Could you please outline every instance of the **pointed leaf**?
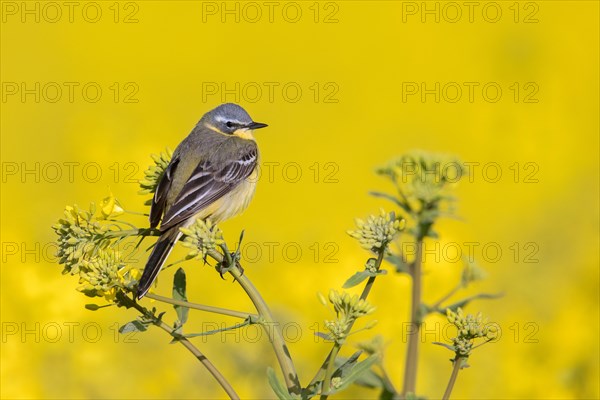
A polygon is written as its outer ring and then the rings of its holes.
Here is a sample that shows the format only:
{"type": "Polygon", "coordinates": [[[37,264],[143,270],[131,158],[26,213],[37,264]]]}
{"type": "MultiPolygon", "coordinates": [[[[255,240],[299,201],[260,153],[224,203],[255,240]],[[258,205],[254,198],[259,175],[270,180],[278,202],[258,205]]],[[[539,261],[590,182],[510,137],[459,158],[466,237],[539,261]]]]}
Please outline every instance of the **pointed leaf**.
{"type": "Polygon", "coordinates": [[[359,272],[358,272],[357,272],[352,276],[343,284],[343,288],[347,289],[348,288],[355,286],[359,284],[371,275],[365,270],[359,272]]]}
{"type": "Polygon", "coordinates": [[[362,374],[354,383],[357,385],[370,388],[385,388],[385,384],[383,378],[372,370],[368,370],[368,371],[362,374]]]}
{"type": "Polygon", "coordinates": [[[355,365],[357,363],[358,359],[362,353],[362,351],[358,351],[348,358],[349,359],[337,358],[334,363],[339,364],[337,369],[332,376],[335,377],[345,377],[355,365]]]}
{"type": "Polygon", "coordinates": [[[441,309],[437,310],[442,314],[446,313],[445,309],[448,308],[455,312],[456,312],[458,308],[463,308],[472,301],[478,299],[494,299],[502,297],[505,294],[501,293],[492,294],[488,293],[480,293],[475,295],[474,295],[458,301],[441,309]]]}
{"type": "Polygon", "coordinates": [[[147,330],[147,326],[140,321],[138,320],[134,320],[120,327],[119,332],[119,333],[123,334],[131,332],[135,332],[137,331],[142,332],[147,330]]]}
{"type": "Polygon", "coordinates": [[[92,311],[95,311],[101,308],[102,307],[96,304],[87,304],[86,303],[85,308],[92,311]]]}
{"type": "MultiPolygon", "coordinates": [[[[176,272],[174,276],[172,295],[175,300],[186,301],[187,303],[186,288],[186,276],[185,272],[183,268],[179,268],[176,272]]],[[[184,306],[174,305],[174,308],[176,312],[181,326],[186,322],[188,318],[189,308],[184,306]]]]}
{"type": "Polygon", "coordinates": [[[242,247],[241,246],[244,236],[245,231],[243,229],[240,234],[239,240],[238,243],[238,249],[242,247]]]}
{"type": "Polygon", "coordinates": [[[445,343],[439,342],[432,342],[432,344],[438,345],[446,348],[453,352],[457,351],[456,350],[455,347],[445,343]]]}
{"type": "Polygon", "coordinates": [[[329,334],[328,334],[321,332],[315,332],[315,336],[319,337],[328,341],[332,340],[332,339],[329,334]]]}
{"type": "Polygon", "coordinates": [[[399,199],[389,194],[381,192],[376,192],[372,191],[368,193],[375,197],[383,198],[388,200],[392,202],[398,206],[405,211],[409,213],[410,209],[407,204],[402,201],[399,199]]]}

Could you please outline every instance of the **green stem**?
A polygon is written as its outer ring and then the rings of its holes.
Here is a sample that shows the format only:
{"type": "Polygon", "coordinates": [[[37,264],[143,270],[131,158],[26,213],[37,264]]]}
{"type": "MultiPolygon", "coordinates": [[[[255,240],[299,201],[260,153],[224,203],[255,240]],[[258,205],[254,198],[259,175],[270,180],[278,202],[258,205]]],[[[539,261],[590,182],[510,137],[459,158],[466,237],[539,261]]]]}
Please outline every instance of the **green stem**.
{"type": "Polygon", "coordinates": [[[411,314],[410,329],[408,335],[408,339],[407,352],[404,373],[404,378],[402,395],[405,399],[408,393],[415,393],[418,362],[418,353],[420,330],[422,321],[420,313],[422,282],[421,284],[422,272],[422,262],[423,240],[418,238],[415,259],[410,268],[410,274],[412,278],[411,314]]]}
{"type": "MultiPolygon", "coordinates": [[[[331,360],[335,360],[335,356],[333,356],[334,351],[337,344],[337,342],[328,355],[318,371],[311,381],[308,386],[314,385],[323,375],[330,364],[332,364],[331,360]]],[[[371,276],[368,280],[361,294],[360,299],[365,300],[368,296],[373,286],[376,276],[371,276]]],[[[378,257],[374,268],[378,271],[382,263],[384,258],[385,250],[381,250],[378,255],[378,257]]],[[[346,331],[346,334],[349,334],[353,326],[354,322],[353,320],[349,325],[346,331]]]]}
{"type": "Polygon", "coordinates": [[[144,296],[161,302],[185,307],[218,314],[244,319],[253,318],[258,318],[258,315],[223,308],[205,305],[178,300],[162,296],[152,293],[148,293],[144,296]]]}
{"type": "Polygon", "coordinates": [[[148,213],[144,213],[132,211],[124,210],[124,212],[128,214],[142,216],[147,217],[149,216],[148,213]]]}
{"type": "Polygon", "coordinates": [[[335,364],[335,360],[338,354],[341,347],[340,343],[336,342],[328,358],[329,359],[325,373],[323,383],[321,389],[321,393],[320,400],[326,400],[328,397],[331,385],[331,380],[334,370],[335,364]]]}
{"type": "MultiPolygon", "coordinates": [[[[242,274],[238,264],[236,267],[229,270],[230,273],[240,285],[250,298],[258,312],[261,324],[267,333],[269,340],[272,345],[285,379],[286,385],[290,393],[300,394],[301,388],[297,373],[289,352],[282,335],[281,331],[273,317],[270,310],[258,291],[247,277],[242,274]]],[[[160,231],[153,229],[139,229],[137,230],[127,230],[111,232],[109,234],[114,237],[118,237],[135,235],[142,236],[160,236],[160,231]]],[[[223,262],[224,255],[215,250],[211,250],[209,254],[216,262],[223,262]]],[[[252,314],[248,314],[245,316],[252,316],[252,314]]],[[[146,297],[151,297],[147,293],[146,297]]]]}
{"type": "Polygon", "coordinates": [[[139,229],[119,230],[106,231],[103,235],[113,238],[121,237],[136,236],[140,236],[144,237],[149,236],[160,236],[160,231],[155,228],[137,228],[139,229]]]}
{"type": "Polygon", "coordinates": [[[462,367],[463,363],[467,360],[463,357],[457,357],[453,364],[453,369],[448,383],[442,399],[444,400],[448,400],[452,391],[457,378],[459,372],[462,367]]]}
{"type": "Polygon", "coordinates": [[[445,309],[449,308],[454,309],[458,307],[464,307],[468,303],[474,300],[479,299],[493,299],[498,298],[504,295],[501,291],[501,293],[489,294],[491,293],[481,293],[464,298],[444,307],[443,309],[437,309],[441,314],[445,314],[445,309]]]}
{"type": "Polygon", "coordinates": [[[409,213],[413,212],[412,211],[410,203],[407,198],[406,196],[401,189],[400,185],[396,182],[397,191],[400,197],[402,202],[404,203],[406,207],[406,211],[409,213]]]}
{"type": "MultiPolygon", "coordinates": [[[[373,286],[376,276],[371,276],[368,280],[362,292],[360,297],[362,300],[366,300],[373,286]]],[[[381,250],[378,255],[378,257],[375,266],[376,271],[378,271],[383,261],[384,257],[385,250],[381,250]]],[[[350,329],[351,329],[352,325],[349,326],[348,333],[350,329]]]]}
{"type": "Polygon", "coordinates": [[[463,287],[462,284],[459,284],[455,287],[449,292],[430,307],[433,310],[437,309],[443,302],[447,300],[451,297],[463,287]]]}
{"type": "Polygon", "coordinates": [[[133,307],[144,316],[153,320],[153,324],[159,327],[168,333],[192,353],[216,380],[227,394],[230,399],[240,399],[240,398],[231,385],[215,366],[209,361],[205,355],[186,338],[176,334],[170,326],[159,319],[152,313],[127,296],[123,294],[117,297],[127,307],[133,307]]]}
{"type": "MultiPolygon", "coordinates": [[[[230,268],[229,272],[243,289],[253,303],[260,317],[259,321],[265,330],[268,336],[283,374],[286,384],[289,393],[300,394],[301,387],[296,370],[280,329],[277,323],[274,319],[268,306],[256,288],[247,277],[239,268],[239,263],[235,266],[230,268]]],[[[217,262],[222,262],[224,257],[221,253],[215,250],[211,250],[208,254],[217,262]]]]}
{"type": "MultiPolygon", "coordinates": [[[[179,340],[176,340],[180,343],[194,355],[204,366],[220,385],[227,394],[230,399],[241,399],[226,379],[206,357],[206,356],[185,337],[180,337],[171,335],[179,340]]],[[[158,321],[157,325],[168,333],[172,334],[172,328],[162,321],[158,321]]]]}

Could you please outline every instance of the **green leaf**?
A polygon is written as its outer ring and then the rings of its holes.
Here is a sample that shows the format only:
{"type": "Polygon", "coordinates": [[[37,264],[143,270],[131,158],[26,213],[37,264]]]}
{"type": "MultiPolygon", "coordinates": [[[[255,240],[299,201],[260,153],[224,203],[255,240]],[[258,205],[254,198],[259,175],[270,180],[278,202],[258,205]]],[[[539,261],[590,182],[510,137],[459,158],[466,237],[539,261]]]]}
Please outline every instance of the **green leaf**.
{"type": "Polygon", "coordinates": [[[392,195],[391,195],[387,193],[374,191],[370,191],[369,194],[375,197],[383,198],[388,200],[392,202],[401,207],[402,207],[402,204],[400,200],[392,195]]]}
{"type": "Polygon", "coordinates": [[[328,341],[331,341],[332,339],[330,335],[322,332],[315,332],[315,336],[316,336],[328,341]]]}
{"type": "Polygon", "coordinates": [[[241,247],[241,246],[244,236],[245,231],[243,229],[240,234],[239,240],[238,243],[238,249],[242,248],[241,247]]]}
{"type": "Polygon", "coordinates": [[[362,270],[364,271],[357,272],[352,276],[343,284],[343,288],[347,289],[355,286],[359,284],[370,276],[370,275],[367,270],[362,270]]]}
{"type": "Polygon", "coordinates": [[[280,382],[276,375],[275,371],[271,367],[267,367],[267,373],[268,381],[270,385],[274,392],[280,400],[290,400],[295,399],[288,392],[286,387],[280,382]]]}
{"type": "Polygon", "coordinates": [[[341,383],[339,387],[331,391],[331,393],[336,393],[341,391],[345,389],[353,383],[360,377],[365,373],[370,370],[371,366],[379,360],[379,354],[373,354],[367,358],[363,361],[355,365],[347,376],[343,378],[341,383]]]}
{"type": "Polygon", "coordinates": [[[457,351],[455,347],[445,343],[439,342],[432,342],[432,344],[438,345],[444,347],[453,352],[457,351]]]}
{"type": "MultiPolygon", "coordinates": [[[[185,272],[183,268],[179,268],[176,272],[174,276],[172,295],[175,300],[186,301],[187,303],[186,290],[186,277],[185,272]]],[[[174,305],[174,308],[176,312],[181,326],[186,322],[188,318],[189,308],[184,306],[174,305]]]]}
{"type": "Polygon", "coordinates": [[[458,301],[441,309],[437,311],[445,315],[446,313],[445,309],[448,308],[455,312],[456,312],[458,308],[463,308],[469,303],[474,300],[479,299],[496,299],[501,297],[505,294],[501,293],[494,294],[484,293],[481,293],[474,295],[458,301]]]}
{"type": "Polygon", "coordinates": [[[388,200],[392,202],[402,209],[403,210],[407,212],[410,212],[410,207],[403,201],[389,194],[381,192],[372,191],[368,193],[375,197],[383,198],[388,200]]]}
{"type": "Polygon", "coordinates": [[[335,363],[336,365],[339,364],[338,369],[331,375],[334,377],[340,377],[342,378],[346,376],[355,365],[363,351],[358,351],[353,354],[348,359],[340,358],[336,358],[335,363]]]}
{"type": "Polygon", "coordinates": [[[96,304],[87,304],[86,303],[85,308],[92,311],[95,311],[101,308],[103,308],[102,307],[96,304]]]}
{"type": "Polygon", "coordinates": [[[119,332],[119,333],[123,334],[131,332],[142,332],[147,330],[147,326],[145,324],[138,320],[134,320],[120,327],[119,332]]]}
{"type": "Polygon", "coordinates": [[[370,388],[384,388],[384,383],[383,378],[376,373],[372,370],[369,370],[363,374],[353,382],[357,385],[370,388]]]}

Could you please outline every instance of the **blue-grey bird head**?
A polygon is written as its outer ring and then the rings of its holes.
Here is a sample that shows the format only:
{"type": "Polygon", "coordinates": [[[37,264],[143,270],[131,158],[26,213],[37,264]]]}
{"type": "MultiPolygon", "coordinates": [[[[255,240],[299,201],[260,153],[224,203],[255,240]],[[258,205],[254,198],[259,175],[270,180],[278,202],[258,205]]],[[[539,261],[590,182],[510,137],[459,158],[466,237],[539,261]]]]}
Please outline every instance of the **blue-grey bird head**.
{"type": "Polygon", "coordinates": [[[220,132],[226,134],[233,134],[237,131],[244,131],[258,129],[266,127],[267,124],[256,122],[254,122],[248,113],[239,105],[232,103],[226,103],[219,106],[205,114],[200,121],[200,122],[218,130],[220,132]]]}

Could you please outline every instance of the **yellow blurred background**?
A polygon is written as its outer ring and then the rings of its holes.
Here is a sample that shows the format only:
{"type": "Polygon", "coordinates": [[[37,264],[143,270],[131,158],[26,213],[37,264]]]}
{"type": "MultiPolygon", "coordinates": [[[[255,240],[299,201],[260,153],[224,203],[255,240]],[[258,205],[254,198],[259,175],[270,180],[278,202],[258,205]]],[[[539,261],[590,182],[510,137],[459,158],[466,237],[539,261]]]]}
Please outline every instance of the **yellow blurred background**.
{"type": "MultiPolygon", "coordinates": [[[[482,311],[502,328],[501,340],[478,349],[458,379],[453,397],[480,399],[599,398],[598,297],[599,217],[598,213],[599,7],[596,1],[402,2],[385,1],[285,2],[110,1],[82,2],[2,2],[1,38],[2,225],[1,312],[1,398],[222,398],[223,392],[194,358],[158,329],[124,338],[115,329],[136,317],[132,310],[106,308],[92,313],[83,306],[94,301],[76,292],[77,278],[62,275],[53,255],[55,236],[50,228],[67,204],[87,205],[113,192],[126,210],[146,212],[136,183],[151,160],[149,155],[177,145],[205,112],[224,101],[238,102],[269,128],[257,133],[264,167],[254,202],[243,215],[220,225],[231,244],[245,228],[246,273],[264,295],[285,330],[302,383],[307,384],[331,347],[312,336],[332,314],[318,303],[316,293],[340,287],[347,278],[362,267],[367,255],[345,232],[354,226],[353,220],[392,205],[368,196],[367,191],[392,189],[373,169],[414,148],[454,154],[472,165],[472,175],[457,188],[459,219],[444,219],[439,223],[440,242],[429,241],[431,253],[426,255],[424,301],[432,303],[452,287],[460,275],[461,263],[443,251],[476,242],[474,255],[489,277],[463,293],[504,292],[505,298],[470,304],[468,312],[482,311]]],[[[195,340],[244,398],[273,398],[264,371],[276,363],[263,334],[253,328],[195,340]]],[[[377,306],[377,327],[354,336],[342,353],[349,356],[355,343],[380,334],[386,339],[385,364],[395,385],[401,388],[409,304],[409,278],[391,273],[377,281],[370,300],[377,306]]],[[[190,263],[187,268],[190,301],[251,311],[251,304],[230,280],[223,281],[209,267],[190,263]]],[[[422,344],[417,392],[430,398],[440,398],[450,373],[449,351],[430,343],[440,338],[441,317],[426,319],[427,342],[422,344]]],[[[236,321],[201,313],[191,313],[189,331],[236,321]]],[[[376,398],[376,391],[354,387],[339,398],[376,398]]],[[[162,273],[157,292],[170,296],[173,268],[162,273]]],[[[143,265],[146,253],[128,251],[129,260],[143,265]]],[[[154,304],[167,310],[167,320],[175,318],[172,308],[154,304]]]]}

